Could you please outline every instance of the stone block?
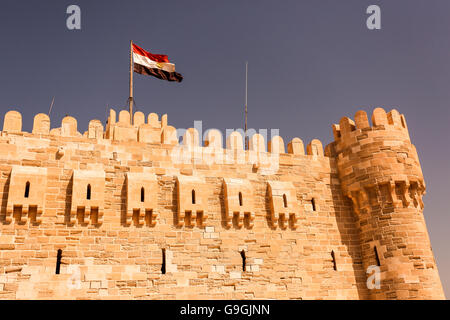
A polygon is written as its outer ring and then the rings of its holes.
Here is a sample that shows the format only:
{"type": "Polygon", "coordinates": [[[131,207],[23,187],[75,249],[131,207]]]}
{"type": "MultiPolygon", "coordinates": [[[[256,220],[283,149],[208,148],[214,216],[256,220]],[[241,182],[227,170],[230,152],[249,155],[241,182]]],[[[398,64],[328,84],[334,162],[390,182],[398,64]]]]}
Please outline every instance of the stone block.
{"type": "Polygon", "coordinates": [[[14,133],[21,132],[22,128],[22,116],[19,112],[15,111],[8,111],[5,115],[4,119],[3,130],[5,132],[9,132],[14,133]]]}
{"type": "Polygon", "coordinates": [[[35,134],[41,134],[48,135],[50,132],[50,119],[48,115],[42,113],[38,114],[34,117],[33,128],[32,133],[35,134]]]}

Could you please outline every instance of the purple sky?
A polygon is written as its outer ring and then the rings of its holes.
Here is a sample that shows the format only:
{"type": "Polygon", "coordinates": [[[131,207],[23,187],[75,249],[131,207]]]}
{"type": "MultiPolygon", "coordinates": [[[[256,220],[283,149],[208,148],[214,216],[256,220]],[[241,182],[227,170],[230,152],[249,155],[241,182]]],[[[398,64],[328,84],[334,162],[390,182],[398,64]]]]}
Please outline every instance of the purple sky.
{"type": "Polygon", "coordinates": [[[148,1],[39,1],[1,0],[0,5],[1,73],[0,115],[14,108],[24,115],[24,130],[31,131],[33,116],[41,112],[47,113],[52,97],[57,96],[51,116],[53,127],[58,127],[63,116],[68,114],[78,119],[79,131],[84,133],[90,120],[97,118],[105,122],[107,106],[120,110],[125,105],[128,95],[129,39],[153,53],[167,54],[185,79],[181,84],[135,75],[135,96],[138,108],[145,113],[169,114],[169,125],[185,128],[193,127],[193,120],[202,120],[204,128],[241,128],[244,93],[245,61],[249,61],[249,128],[279,128],[285,143],[298,135],[306,143],[317,137],[325,145],[332,141],[331,123],[338,123],[342,116],[353,117],[356,110],[363,109],[371,113],[375,107],[396,108],[406,116],[412,141],[417,147],[427,185],[427,194],[424,199],[426,220],[446,296],[450,298],[450,240],[448,207],[450,174],[449,166],[450,36],[450,1],[429,0],[377,1],[356,0],[262,1],[148,1]],[[381,6],[382,30],[371,31],[366,28],[366,9],[371,3],[381,6]],[[69,31],[66,27],[66,9],[71,3],[81,6],[81,31],[69,31]]]}

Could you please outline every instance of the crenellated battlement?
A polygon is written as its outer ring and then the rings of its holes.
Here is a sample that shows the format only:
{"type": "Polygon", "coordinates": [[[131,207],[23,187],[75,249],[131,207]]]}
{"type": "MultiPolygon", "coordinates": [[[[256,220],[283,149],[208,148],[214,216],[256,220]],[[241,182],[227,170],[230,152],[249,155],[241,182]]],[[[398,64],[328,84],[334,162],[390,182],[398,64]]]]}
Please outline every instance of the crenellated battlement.
{"type": "Polygon", "coordinates": [[[367,113],[362,110],[357,111],[353,120],[347,117],[343,117],[338,124],[334,124],[332,127],[337,148],[344,148],[345,146],[356,142],[357,137],[368,132],[381,130],[390,131],[396,136],[404,136],[409,138],[409,133],[404,115],[399,113],[395,108],[388,113],[382,108],[375,108],[371,119],[372,125],[370,125],[367,113]]]}
{"type": "MultiPolygon", "coordinates": [[[[249,150],[244,150],[244,138],[241,131],[232,132],[226,139],[225,148],[223,144],[223,135],[219,130],[211,129],[206,132],[203,144],[197,128],[188,128],[184,133],[180,142],[176,128],[168,124],[168,117],[165,113],[161,118],[155,113],[151,113],[146,117],[141,111],[134,113],[132,122],[129,112],[125,110],[120,111],[118,117],[116,112],[111,108],[105,127],[100,120],[94,119],[89,122],[88,130],[81,134],[78,130],[78,124],[76,119],[70,116],[64,117],[61,122],[61,126],[57,128],[50,128],[50,118],[44,113],[37,114],[34,118],[32,134],[42,136],[48,135],[52,136],[69,137],[84,139],[107,140],[125,144],[132,142],[177,146],[184,146],[188,148],[196,148],[196,153],[218,153],[227,149],[243,155],[247,153],[289,154],[301,156],[307,155],[325,157],[322,143],[316,139],[312,140],[305,148],[302,140],[296,137],[289,142],[286,147],[283,138],[279,136],[274,136],[266,143],[265,139],[261,134],[255,133],[250,137],[249,150]]],[[[22,131],[22,115],[17,111],[12,110],[5,114],[3,125],[3,134],[12,134],[27,133],[22,131]]],[[[249,158],[248,154],[244,159],[249,158]]]]}
{"type": "MultiPolygon", "coordinates": [[[[135,112],[132,122],[129,112],[125,110],[120,111],[117,119],[115,111],[111,109],[105,128],[98,119],[91,120],[87,131],[82,134],[78,131],[77,120],[70,116],[63,117],[59,128],[50,128],[50,118],[44,114],[39,114],[34,117],[32,134],[22,131],[22,115],[16,111],[8,111],[5,116],[1,143],[15,146],[14,151],[8,152],[8,158],[33,157],[33,152],[45,152],[47,161],[34,161],[43,158],[35,155],[31,166],[26,162],[21,165],[14,163],[6,167],[11,181],[9,185],[8,208],[5,218],[8,223],[13,222],[13,210],[24,222],[41,223],[40,217],[45,207],[45,196],[47,192],[47,167],[55,161],[65,168],[64,177],[70,180],[63,192],[68,209],[58,212],[58,223],[70,225],[102,225],[105,209],[108,174],[108,162],[115,160],[117,165],[126,165],[127,173],[115,173],[112,178],[124,179],[120,186],[128,190],[122,195],[126,201],[126,208],[120,220],[125,225],[156,226],[158,214],[156,198],[160,192],[158,184],[159,176],[175,180],[178,207],[175,225],[179,227],[196,225],[202,228],[208,217],[207,197],[210,186],[204,179],[209,175],[216,175],[222,179],[223,171],[236,165],[242,166],[243,172],[236,171],[231,180],[224,178],[224,189],[229,215],[225,220],[228,227],[237,212],[237,226],[253,226],[254,213],[252,208],[253,194],[249,178],[239,179],[249,173],[269,178],[278,175],[284,182],[267,180],[268,196],[272,207],[270,215],[271,227],[288,224],[295,228],[301,202],[308,206],[309,199],[298,201],[291,180],[279,166],[293,167],[305,161],[314,161],[312,166],[323,166],[331,161],[324,156],[322,143],[315,138],[305,149],[301,138],[294,138],[289,144],[286,152],[283,139],[279,136],[272,137],[267,146],[263,135],[256,133],[249,138],[249,150],[244,150],[243,137],[239,131],[230,132],[223,149],[221,131],[213,129],[206,132],[203,147],[197,128],[188,128],[184,132],[180,143],[174,127],[168,125],[167,115],[163,115],[160,121],[157,114],[152,113],[146,118],[142,112],[135,112]],[[87,164],[80,163],[81,150],[89,151],[93,156],[87,164]],[[20,190],[32,182],[33,197],[24,197],[20,190]],[[247,204],[241,208],[232,202],[237,193],[247,204]],[[29,208],[37,210],[36,217],[28,215],[29,208]],[[284,198],[289,207],[280,206],[280,199],[284,198]],[[31,173],[32,177],[19,173],[24,170],[31,173]],[[193,171],[202,167],[203,173],[193,171]],[[130,160],[141,159],[142,163],[130,160]]],[[[320,202],[320,196],[315,200],[320,202]]]]}
{"type": "Polygon", "coordinates": [[[420,164],[415,146],[411,143],[405,117],[395,109],[387,113],[383,108],[376,108],[372,115],[372,125],[369,124],[367,113],[361,110],[356,112],[354,121],[346,117],[341,118],[339,125],[333,124],[333,130],[335,141],[330,147],[330,153],[336,157],[343,182],[343,189],[345,193],[361,191],[367,186],[390,183],[401,182],[409,186],[410,182],[416,182],[422,187],[418,188],[425,191],[425,183],[423,178],[420,164]],[[359,179],[362,175],[365,179],[359,179]]]}
{"type": "Polygon", "coordinates": [[[369,123],[366,112],[361,110],[356,112],[354,121],[346,117],[342,118],[339,124],[332,125],[335,138],[334,153],[336,157],[344,194],[352,200],[355,211],[358,215],[361,211],[368,210],[371,205],[380,203],[384,206],[393,206],[393,208],[406,208],[410,206],[423,209],[422,196],[427,192],[415,146],[411,144],[405,117],[395,109],[387,113],[381,108],[376,108],[372,115],[372,127],[369,123]]]}

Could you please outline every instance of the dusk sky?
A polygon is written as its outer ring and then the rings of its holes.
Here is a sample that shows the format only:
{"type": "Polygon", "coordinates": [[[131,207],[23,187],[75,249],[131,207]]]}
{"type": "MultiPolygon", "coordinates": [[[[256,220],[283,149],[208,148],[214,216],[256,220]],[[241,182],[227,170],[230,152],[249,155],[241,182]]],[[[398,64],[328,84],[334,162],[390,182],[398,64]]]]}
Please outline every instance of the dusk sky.
{"type": "Polygon", "coordinates": [[[412,142],[417,148],[427,186],[424,214],[446,297],[450,299],[450,216],[449,211],[450,103],[450,0],[368,1],[364,0],[224,1],[99,1],[39,1],[1,0],[0,5],[0,30],[1,48],[0,71],[0,122],[8,110],[15,109],[23,114],[23,130],[31,132],[34,114],[47,113],[53,96],[56,100],[51,115],[52,128],[58,127],[65,114],[71,115],[78,120],[78,131],[84,133],[90,119],[100,119],[105,125],[107,109],[114,108],[117,112],[125,107],[128,96],[129,40],[153,53],[167,54],[184,78],[182,83],[169,82],[136,74],[134,78],[137,109],[146,113],[168,114],[169,125],[179,128],[192,128],[194,120],[203,120],[203,129],[217,128],[224,132],[229,128],[242,128],[245,80],[245,61],[249,62],[249,127],[257,129],[279,129],[285,143],[298,136],[307,144],[314,138],[320,139],[324,146],[333,141],[331,126],[345,116],[353,118],[356,111],[363,108],[371,115],[373,108],[382,107],[389,111],[394,108],[405,114],[412,142]],[[373,3],[381,7],[381,30],[368,30],[366,8],[373,3]],[[68,30],[66,9],[71,3],[81,7],[81,30],[68,30]]]}

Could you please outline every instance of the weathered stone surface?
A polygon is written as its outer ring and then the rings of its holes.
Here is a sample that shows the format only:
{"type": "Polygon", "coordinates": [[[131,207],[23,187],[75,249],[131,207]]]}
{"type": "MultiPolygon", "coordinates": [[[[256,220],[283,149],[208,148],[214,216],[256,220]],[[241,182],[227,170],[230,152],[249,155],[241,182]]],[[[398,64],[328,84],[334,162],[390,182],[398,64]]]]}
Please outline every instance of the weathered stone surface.
{"type": "Polygon", "coordinates": [[[304,155],[305,153],[304,145],[302,140],[299,138],[294,138],[288,145],[288,153],[298,155],[304,155]]]}
{"type": "Polygon", "coordinates": [[[91,120],[89,123],[88,134],[88,138],[93,139],[102,139],[103,137],[103,126],[100,120],[91,120]]]}
{"type": "Polygon", "coordinates": [[[75,118],[68,116],[67,116],[62,120],[61,127],[61,136],[66,137],[76,137],[77,135],[77,121],[75,118]]]}
{"type": "Polygon", "coordinates": [[[37,114],[34,118],[33,129],[32,133],[35,134],[46,134],[48,135],[50,131],[50,119],[47,114],[39,113],[41,114],[37,114]]]}
{"type": "Polygon", "coordinates": [[[377,108],[372,118],[375,126],[370,126],[366,112],[358,111],[354,121],[346,117],[332,129],[336,140],[327,146],[326,157],[320,140],[313,140],[305,150],[302,140],[295,138],[288,144],[286,155],[283,139],[275,136],[267,146],[261,136],[250,137],[250,150],[245,150],[242,135],[235,131],[227,137],[226,148],[222,148],[222,136],[213,130],[206,134],[204,147],[196,130],[189,129],[181,146],[175,129],[167,124],[167,116],[150,115],[144,124],[142,114],[136,113],[132,124],[128,111],[121,111],[116,123],[116,112],[112,109],[105,127],[97,120],[91,121],[84,137],[78,134],[76,119],[65,117],[60,128],[49,129],[46,117],[40,115],[35,118],[33,133],[22,132],[20,113],[6,114],[0,142],[0,192],[4,201],[0,214],[0,298],[17,299],[440,299],[444,296],[423,216],[424,180],[415,147],[411,144],[405,118],[395,110],[388,113],[377,108]],[[368,268],[378,264],[381,272],[381,288],[370,290],[367,286],[368,268]],[[261,159],[271,155],[279,162],[275,171],[261,170],[261,159]],[[54,274],[59,251],[61,256],[60,274],[54,274]],[[181,150],[188,150],[186,158],[173,156],[181,150]]]}
{"type": "Polygon", "coordinates": [[[22,126],[22,117],[20,113],[16,111],[12,110],[5,114],[3,127],[3,131],[8,132],[21,132],[22,126]]]}

